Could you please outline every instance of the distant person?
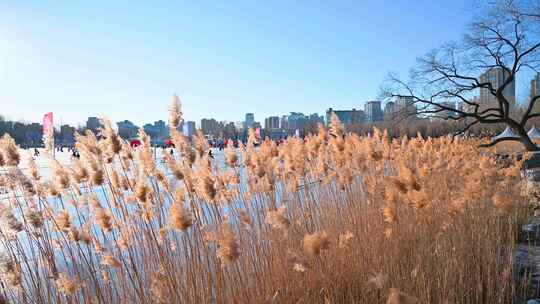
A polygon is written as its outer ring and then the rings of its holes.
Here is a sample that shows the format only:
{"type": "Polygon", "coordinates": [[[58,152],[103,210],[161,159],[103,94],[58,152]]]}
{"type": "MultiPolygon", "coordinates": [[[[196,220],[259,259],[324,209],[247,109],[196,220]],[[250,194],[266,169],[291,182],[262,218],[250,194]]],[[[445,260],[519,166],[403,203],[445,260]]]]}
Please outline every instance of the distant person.
{"type": "Polygon", "coordinates": [[[37,148],[34,148],[34,156],[37,157],[38,157],[40,153],[37,148]]]}
{"type": "Polygon", "coordinates": [[[173,156],[174,154],[174,150],[172,147],[170,150],[170,155],[173,156]]]}
{"type": "Polygon", "coordinates": [[[212,150],[209,150],[208,154],[209,158],[214,159],[214,157],[212,153],[212,150]]]}

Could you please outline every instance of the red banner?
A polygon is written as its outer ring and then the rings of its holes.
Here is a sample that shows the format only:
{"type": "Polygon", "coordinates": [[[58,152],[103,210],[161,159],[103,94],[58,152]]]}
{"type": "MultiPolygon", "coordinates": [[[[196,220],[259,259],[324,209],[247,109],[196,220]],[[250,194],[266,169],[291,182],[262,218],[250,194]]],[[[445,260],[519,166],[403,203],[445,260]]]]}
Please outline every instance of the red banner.
{"type": "Polygon", "coordinates": [[[43,118],[43,133],[45,133],[52,132],[53,128],[53,114],[54,113],[50,112],[46,114],[45,114],[43,118]]]}

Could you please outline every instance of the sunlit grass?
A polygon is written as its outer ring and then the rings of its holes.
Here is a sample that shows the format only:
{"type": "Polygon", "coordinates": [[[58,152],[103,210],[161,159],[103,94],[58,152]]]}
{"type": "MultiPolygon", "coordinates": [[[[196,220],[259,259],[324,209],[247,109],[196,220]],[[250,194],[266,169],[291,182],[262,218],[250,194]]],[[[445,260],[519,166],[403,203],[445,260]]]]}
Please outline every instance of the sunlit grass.
{"type": "Polygon", "coordinates": [[[2,296],[13,303],[386,303],[508,303],[523,289],[512,280],[514,265],[512,257],[519,227],[526,215],[527,205],[519,162],[507,167],[479,148],[476,140],[404,138],[392,140],[377,130],[371,138],[344,133],[338,121],[334,119],[331,128],[303,139],[291,138],[280,146],[268,139],[255,148],[256,136],[251,132],[248,143],[237,151],[227,146],[224,165],[208,158],[208,145],[199,133],[192,144],[176,130],[181,118],[179,102],[175,99],[170,111],[171,135],[177,151],[176,155],[164,154],[165,165],[154,160],[149,137],[141,131],[142,146],[135,150],[122,141],[106,120],[101,141],[90,133],[76,137],[81,160],[68,167],[54,161],[51,179],[45,181],[31,160],[28,176],[16,167],[20,160],[14,142],[6,135],[0,144],[1,165],[8,165],[8,174],[0,178],[0,186],[10,190],[9,198],[2,204],[2,296]]]}

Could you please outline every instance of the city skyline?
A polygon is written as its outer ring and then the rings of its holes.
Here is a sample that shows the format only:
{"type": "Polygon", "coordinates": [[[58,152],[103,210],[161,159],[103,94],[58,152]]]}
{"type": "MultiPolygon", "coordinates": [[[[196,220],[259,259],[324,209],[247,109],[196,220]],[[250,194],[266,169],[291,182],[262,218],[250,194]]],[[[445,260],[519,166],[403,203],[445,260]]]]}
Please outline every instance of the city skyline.
{"type": "Polygon", "coordinates": [[[4,116],[13,120],[40,121],[42,113],[52,111],[65,123],[75,125],[84,121],[87,116],[102,116],[105,112],[110,120],[119,121],[128,118],[138,124],[165,118],[170,97],[175,92],[182,98],[185,116],[194,121],[210,116],[218,120],[241,121],[245,111],[255,111],[258,117],[274,116],[276,107],[282,112],[323,113],[329,107],[348,109],[364,109],[363,101],[376,99],[379,86],[390,69],[405,75],[419,55],[449,39],[458,39],[470,18],[469,1],[463,1],[443,5],[426,1],[413,5],[406,1],[383,3],[372,1],[361,3],[340,2],[335,4],[274,2],[257,5],[241,2],[234,6],[218,3],[206,7],[188,3],[161,6],[145,4],[129,5],[103,3],[90,8],[84,4],[68,3],[53,5],[47,1],[0,4],[0,80],[3,88],[0,92],[4,116]],[[422,20],[422,26],[409,20],[422,20]]]}
{"type": "MultiPolygon", "coordinates": [[[[361,115],[361,118],[352,120],[358,120],[362,122],[369,123],[380,121],[397,106],[403,108],[408,104],[412,102],[412,97],[405,96],[400,98],[385,101],[377,100],[368,100],[358,103],[363,105],[364,110],[355,108],[334,110],[337,112],[359,112],[352,115],[361,115]]],[[[199,129],[203,129],[204,122],[227,124],[231,123],[241,129],[252,128],[254,124],[266,129],[267,119],[272,118],[282,119],[290,115],[285,114],[280,117],[281,113],[274,112],[268,116],[261,117],[252,112],[244,112],[244,120],[219,120],[210,115],[205,115],[199,120],[194,120],[184,116],[182,120],[186,123],[193,123],[199,129]]],[[[85,121],[77,122],[75,124],[63,121],[62,118],[54,121],[55,128],[59,129],[63,126],[70,126],[74,127],[96,129],[99,124],[99,119],[103,118],[110,119],[106,116],[88,116],[85,121]]],[[[505,76],[498,70],[488,69],[479,75],[479,79],[491,82],[495,87],[499,87],[505,76]]],[[[112,120],[120,130],[122,124],[127,123],[139,127],[143,127],[150,124],[151,126],[151,121],[133,122],[131,118],[124,117],[117,120],[112,120]]],[[[530,80],[530,97],[540,91],[540,72],[534,75],[530,80]]],[[[492,102],[492,97],[488,95],[485,89],[481,89],[472,98],[478,100],[481,104],[486,105],[492,102]]],[[[512,102],[515,106],[517,100],[515,85],[515,81],[512,81],[511,86],[505,90],[505,94],[512,102]]],[[[31,121],[23,119],[18,120],[5,116],[0,113],[0,117],[10,121],[18,121],[28,123],[40,123],[37,121],[31,121]]],[[[324,122],[328,124],[329,114],[333,108],[329,107],[323,113],[326,117],[324,122]]],[[[319,112],[307,112],[306,118],[311,118],[312,115],[319,115],[319,112]]],[[[304,115],[303,112],[290,111],[285,113],[293,115],[297,114],[304,115]]],[[[163,119],[158,119],[153,123],[164,123],[163,119]]],[[[460,104],[459,100],[455,100],[451,102],[455,105],[460,104]]],[[[348,115],[345,119],[347,121],[351,119],[348,115]]],[[[450,102],[445,100],[444,105],[450,102]]]]}
{"type": "MultiPolygon", "coordinates": [[[[222,145],[227,138],[245,140],[248,135],[247,129],[254,129],[261,136],[279,140],[291,136],[304,136],[309,133],[316,132],[320,123],[328,125],[334,113],[345,127],[356,129],[382,122],[382,123],[405,117],[410,121],[416,121],[421,120],[430,122],[443,119],[445,115],[449,117],[456,117],[454,112],[446,110],[439,113],[443,115],[427,116],[418,111],[414,101],[414,96],[396,96],[396,97],[383,103],[379,100],[372,100],[364,102],[364,109],[339,109],[327,108],[324,117],[315,112],[307,115],[301,112],[291,112],[287,115],[262,117],[257,121],[254,112],[245,113],[243,121],[219,121],[214,118],[202,118],[199,124],[184,117],[178,128],[190,139],[195,133],[197,129],[210,139],[220,140],[222,145]]],[[[127,119],[115,122],[119,134],[122,138],[132,140],[138,137],[138,130],[142,129],[151,137],[154,144],[163,146],[169,137],[169,128],[168,123],[161,119],[153,122],[147,122],[137,125],[127,119]]],[[[4,131],[13,134],[17,143],[34,144],[41,142],[42,126],[37,122],[27,124],[19,122],[6,120],[0,115],[0,132],[4,131]]],[[[76,128],[68,124],[63,124],[61,120],[55,124],[55,136],[61,144],[73,145],[75,132],[83,133],[87,129],[97,132],[101,127],[101,122],[99,117],[89,116],[85,123],[79,123],[76,128]]],[[[508,77],[502,70],[490,68],[481,72],[479,78],[483,82],[490,82],[494,88],[499,88],[508,77]]],[[[494,101],[485,89],[479,89],[471,100],[476,101],[481,107],[492,106],[494,101]]],[[[540,73],[536,73],[530,81],[530,99],[539,94],[540,73]]],[[[462,101],[447,99],[439,103],[450,109],[463,109],[467,107],[462,101]]],[[[512,105],[516,101],[515,80],[503,92],[505,97],[512,105]]],[[[537,113],[538,107],[534,106],[533,110],[537,113]]]]}

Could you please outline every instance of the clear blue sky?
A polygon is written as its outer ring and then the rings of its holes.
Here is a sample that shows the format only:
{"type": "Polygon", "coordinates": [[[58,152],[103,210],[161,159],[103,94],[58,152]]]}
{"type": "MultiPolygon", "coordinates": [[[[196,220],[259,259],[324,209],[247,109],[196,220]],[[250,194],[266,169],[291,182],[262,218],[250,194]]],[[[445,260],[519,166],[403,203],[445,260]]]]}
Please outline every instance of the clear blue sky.
{"type": "Polygon", "coordinates": [[[204,117],[233,121],[243,120],[245,112],[254,112],[257,121],[263,121],[266,116],[284,114],[291,111],[322,114],[328,107],[344,109],[363,108],[364,101],[376,98],[381,83],[390,69],[405,76],[417,57],[447,41],[459,39],[471,17],[470,1],[416,1],[398,0],[374,1],[173,1],[167,2],[141,1],[56,1],[18,1],[0,0],[0,115],[17,120],[40,121],[44,112],[54,111],[57,121],[61,117],[63,123],[79,124],[89,116],[106,116],[115,121],[129,119],[138,124],[166,118],[171,94],[178,93],[182,100],[186,119],[199,121],[204,117]]]}

